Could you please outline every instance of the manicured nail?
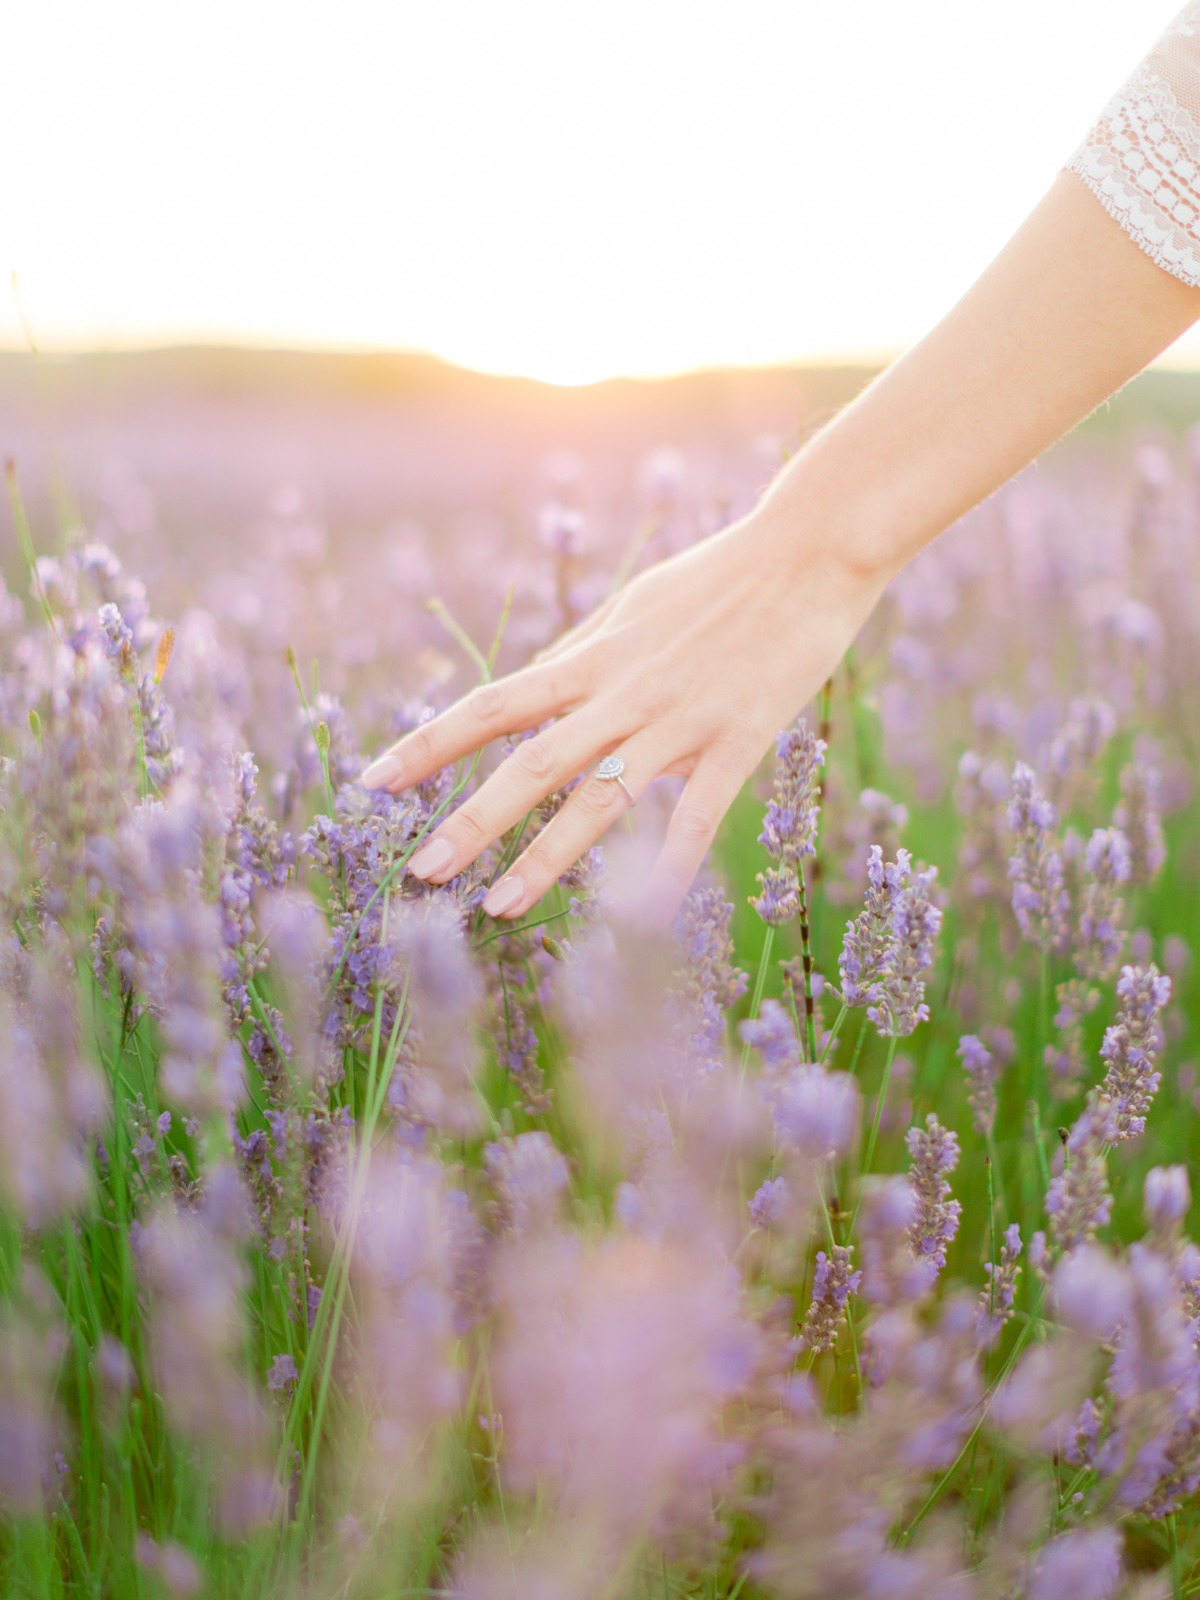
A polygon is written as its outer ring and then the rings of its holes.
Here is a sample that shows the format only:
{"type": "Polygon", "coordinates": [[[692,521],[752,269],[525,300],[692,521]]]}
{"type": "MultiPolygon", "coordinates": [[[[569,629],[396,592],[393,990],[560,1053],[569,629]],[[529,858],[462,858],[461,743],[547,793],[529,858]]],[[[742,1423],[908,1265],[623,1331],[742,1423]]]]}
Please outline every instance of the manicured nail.
{"type": "Polygon", "coordinates": [[[482,908],[485,913],[494,916],[510,911],[516,907],[526,894],[526,885],[524,879],[518,874],[509,874],[492,888],[482,903],[482,908]]]}
{"type": "Polygon", "coordinates": [[[415,853],[408,863],[408,871],[418,877],[424,879],[444,868],[453,858],[454,848],[448,839],[436,837],[425,842],[415,853]]]}
{"type": "Polygon", "coordinates": [[[370,764],[361,775],[360,781],[366,788],[383,788],[399,779],[402,771],[402,761],[398,753],[383,755],[370,764]]]}

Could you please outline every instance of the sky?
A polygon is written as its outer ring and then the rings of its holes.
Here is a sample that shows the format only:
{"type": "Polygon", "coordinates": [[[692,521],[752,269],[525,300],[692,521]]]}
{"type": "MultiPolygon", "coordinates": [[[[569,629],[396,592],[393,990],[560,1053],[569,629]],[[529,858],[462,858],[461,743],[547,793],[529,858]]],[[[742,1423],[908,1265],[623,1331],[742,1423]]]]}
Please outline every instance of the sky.
{"type": "MultiPolygon", "coordinates": [[[[720,0],[184,0],[9,0],[4,9],[4,86],[0,98],[0,347],[54,350],[201,342],[428,351],[465,366],[575,384],[618,374],[652,375],[712,365],[889,359],[920,338],[972,282],[1053,181],[1099,111],[1175,10],[1166,0],[720,0]]],[[[1171,351],[1172,364],[1200,367],[1200,332],[1171,351]]]]}

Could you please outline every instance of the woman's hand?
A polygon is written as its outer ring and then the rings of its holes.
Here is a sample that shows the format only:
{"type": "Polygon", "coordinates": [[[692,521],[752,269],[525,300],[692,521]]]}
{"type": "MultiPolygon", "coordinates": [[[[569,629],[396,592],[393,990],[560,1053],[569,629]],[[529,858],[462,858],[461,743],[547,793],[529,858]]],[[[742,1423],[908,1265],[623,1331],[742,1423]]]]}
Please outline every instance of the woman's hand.
{"type": "MultiPolygon", "coordinates": [[[[834,669],[883,589],[884,577],[856,570],[830,548],[808,548],[781,520],[756,514],[639,575],[523,669],[475,689],[442,714],[408,734],[365,770],[362,782],[397,793],[496,738],[556,721],[519,745],[488,779],[425,840],[408,865],[412,873],[435,884],[454,877],[544,798],[612,752],[624,759],[623,780],[636,800],[659,774],[688,778],[646,889],[654,919],[668,921],[689,889],[726,811],[780,729],[792,720],[834,669]]],[[[483,901],[484,911],[515,919],[528,910],[631,804],[620,784],[590,775],[578,787],[483,901]]]]}

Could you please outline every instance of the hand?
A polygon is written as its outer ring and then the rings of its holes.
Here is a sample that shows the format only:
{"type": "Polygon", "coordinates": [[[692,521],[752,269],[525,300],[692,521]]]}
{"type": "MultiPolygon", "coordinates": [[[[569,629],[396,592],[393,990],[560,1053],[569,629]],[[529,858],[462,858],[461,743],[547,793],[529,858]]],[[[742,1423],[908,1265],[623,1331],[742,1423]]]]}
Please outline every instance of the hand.
{"type": "MultiPolygon", "coordinates": [[[[803,552],[794,531],[754,516],[643,572],[601,605],[593,615],[536,656],[528,667],[478,687],[437,717],[402,738],[363,772],[363,783],[397,793],[496,738],[559,719],[519,745],[485,782],[426,839],[410,861],[409,871],[436,884],[453,878],[548,795],[613,751],[626,762],[622,776],[636,800],[657,775],[676,774],[688,777],[646,890],[655,920],[668,921],[688,890],[727,810],[779,730],[791,721],[830,675],[879,596],[884,579],[850,569],[829,548],[803,552]]],[[[579,785],[482,903],[485,912],[511,918],[521,917],[632,803],[618,783],[590,776],[579,785]]]]}

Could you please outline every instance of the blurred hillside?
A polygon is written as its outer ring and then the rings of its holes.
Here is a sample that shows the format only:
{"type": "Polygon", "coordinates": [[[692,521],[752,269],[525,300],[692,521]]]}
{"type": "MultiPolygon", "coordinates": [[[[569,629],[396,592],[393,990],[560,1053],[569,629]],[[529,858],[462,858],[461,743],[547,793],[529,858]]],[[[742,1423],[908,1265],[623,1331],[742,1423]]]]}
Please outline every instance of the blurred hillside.
{"type": "MultiPolygon", "coordinates": [[[[186,528],[255,505],[279,481],[293,484],[331,520],[367,519],[408,506],[424,515],[481,500],[494,506],[518,495],[550,451],[578,452],[599,477],[592,487],[606,494],[628,480],[647,450],[667,444],[717,462],[728,449],[762,440],[768,465],[850,400],[874,375],[868,367],[821,367],[715,370],[656,380],[617,379],[575,390],[463,370],[422,355],[309,354],[210,347],[69,356],[0,353],[0,451],[17,460],[25,490],[34,507],[51,484],[59,481],[84,512],[113,461],[128,463],[173,526],[186,528]]],[[[1148,424],[1182,432],[1200,417],[1200,373],[1151,372],[1139,377],[1084,426],[1089,438],[1148,424]]]]}

